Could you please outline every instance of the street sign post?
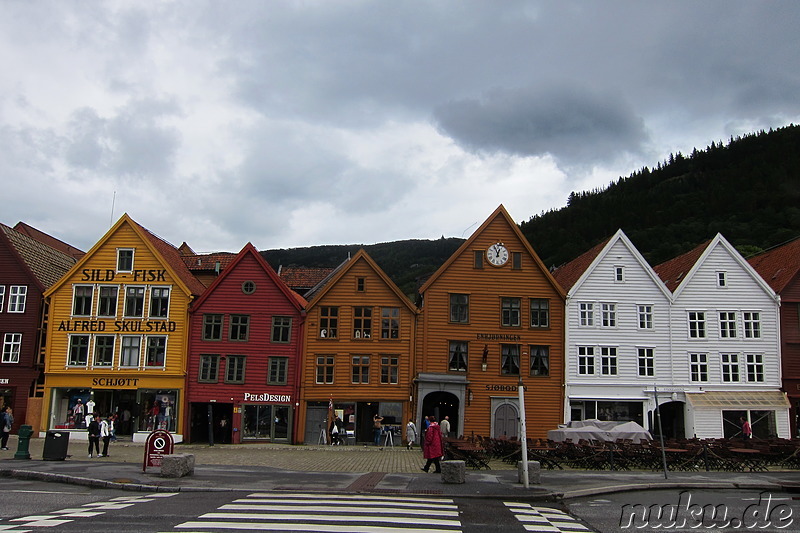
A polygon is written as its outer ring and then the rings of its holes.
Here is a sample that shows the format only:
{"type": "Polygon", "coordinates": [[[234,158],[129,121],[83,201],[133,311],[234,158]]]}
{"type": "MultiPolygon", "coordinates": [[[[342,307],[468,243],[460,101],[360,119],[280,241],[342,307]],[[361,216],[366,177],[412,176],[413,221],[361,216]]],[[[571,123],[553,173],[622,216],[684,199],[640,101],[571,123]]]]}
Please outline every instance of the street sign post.
{"type": "Polygon", "coordinates": [[[165,455],[171,455],[174,450],[174,440],[172,436],[168,431],[162,430],[154,430],[147,438],[145,444],[145,452],[143,464],[143,472],[146,472],[147,466],[156,467],[160,467],[162,463],[162,457],[165,455]]]}

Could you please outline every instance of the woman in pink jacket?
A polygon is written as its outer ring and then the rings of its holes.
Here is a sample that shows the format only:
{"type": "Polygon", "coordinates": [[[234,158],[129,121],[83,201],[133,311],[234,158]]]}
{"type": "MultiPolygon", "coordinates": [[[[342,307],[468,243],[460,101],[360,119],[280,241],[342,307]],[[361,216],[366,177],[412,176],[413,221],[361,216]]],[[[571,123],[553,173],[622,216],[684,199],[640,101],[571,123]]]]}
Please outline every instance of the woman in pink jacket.
{"type": "Polygon", "coordinates": [[[421,469],[427,473],[432,463],[435,467],[435,473],[441,473],[440,459],[443,457],[444,453],[443,443],[440,428],[434,416],[429,416],[430,424],[424,436],[423,456],[427,459],[426,465],[421,469]]]}

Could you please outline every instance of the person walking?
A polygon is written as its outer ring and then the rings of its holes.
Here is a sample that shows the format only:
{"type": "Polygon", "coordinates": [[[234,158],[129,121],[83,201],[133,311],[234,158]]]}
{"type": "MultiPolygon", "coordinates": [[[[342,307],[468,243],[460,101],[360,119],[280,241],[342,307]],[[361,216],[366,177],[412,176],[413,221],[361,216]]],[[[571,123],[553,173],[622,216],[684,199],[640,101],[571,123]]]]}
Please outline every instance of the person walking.
{"type": "Polygon", "coordinates": [[[373,418],[374,440],[375,446],[380,446],[380,440],[382,432],[382,425],[383,417],[376,413],[373,418]]]}
{"type": "Polygon", "coordinates": [[[10,450],[7,446],[9,438],[14,421],[12,409],[8,406],[3,406],[0,410],[0,448],[3,450],[10,450]]]}
{"type": "Polygon", "coordinates": [[[442,437],[447,438],[449,437],[450,430],[451,428],[449,420],[449,416],[445,416],[440,426],[442,435],[442,437]]]}
{"type": "Polygon", "coordinates": [[[101,454],[99,454],[99,457],[108,457],[108,453],[109,443],[111,439],[111,433],[110,424],[107,416],[102,418],[101,419],[99,425],[99,435],[103,442],[103,449],[101,454]]]}
{"type": "Polygon", "coordinates": [[[406,432],[407,448],[408,450],[412,449],[414,442],[418,439],[417,429],[413,421],[409,420],[406,427],[406,432]]]}
{"type": "Polygon", "coordinates": [[[744,439],[748,439],[752,438],[752,429],[750,424],[748,420],[744,417],[740,417],[740,421],[742,426],[742,432],[744,439]]]}
{"type": "Polygon", "coordinates": [[[339,416],[336,416],[330,427],[331,441],[331,445],[340,445],[343,438],[347,438],[344,434],[344,425],[342,421],[339,416]]]}
{"type": "Polygon", "coordinates": [[[93,447],[99,458],[100,454],[99,444],[100,432],[100,428],[96,414],[93,414],[91,421],[90,421],[87,429],[88,433],[88,457],[93,458],[93,447]]]}
{"type": "Polygon", "coordinates": [[[441,468],[440,461],[444,454],[442,435],[439,425],[436,421],[435,416],[429,416],[430,424],[424,438],[423,455],[427,460],[426,464],[422,469],[425,473],[429,472],[431,465],[435,466],[435,473],[441,473],[441,468]]]}

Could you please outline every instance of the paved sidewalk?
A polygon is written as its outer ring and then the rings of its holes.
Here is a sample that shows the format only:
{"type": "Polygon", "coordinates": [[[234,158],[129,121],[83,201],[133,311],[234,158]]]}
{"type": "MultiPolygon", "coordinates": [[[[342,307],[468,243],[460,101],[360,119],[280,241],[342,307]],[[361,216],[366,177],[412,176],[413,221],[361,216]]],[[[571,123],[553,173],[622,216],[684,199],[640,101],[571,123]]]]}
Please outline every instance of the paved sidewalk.
{"type": "Polygon", "coordinates": [[[760,473],[692,472],[670,472],[666,480],[663,472],[619,472],[571,470],[542,472],[540,484],[531,484],[527,490],[519,481],[516,468],[499,461],[491,463],[492,470],[468,470],[464,484],[444,484],[439,475],[419,471],[424,462],[419,448],[409,451],[401,447],[382,449],[370,446],[295,446],[264,444],[224,445],[175,445],[175,453],[192,453],[197,460],[194,475],[176,479],[160,477],[160,469],[151,467],[143,473],[144,445],[127,442],[112,443],[107,458],[87,458],[87,441],[70,440],[68,450],[69,457],[62,461],[43,461],[42,456],[43,439],[32,439],[29,448],[31,460],[13,458],[17,449],[16,435],[11,437],[8,451],[0,451],[0,476],[35,479],[132,490],[166,491],[323,491],[436,494],[453,496],[510,497],[553,501],[613,492],[669,488],[693,489],[732,488],[776,492],[787,487],[800,487],[800,472],[792,471],[760,473]]]}

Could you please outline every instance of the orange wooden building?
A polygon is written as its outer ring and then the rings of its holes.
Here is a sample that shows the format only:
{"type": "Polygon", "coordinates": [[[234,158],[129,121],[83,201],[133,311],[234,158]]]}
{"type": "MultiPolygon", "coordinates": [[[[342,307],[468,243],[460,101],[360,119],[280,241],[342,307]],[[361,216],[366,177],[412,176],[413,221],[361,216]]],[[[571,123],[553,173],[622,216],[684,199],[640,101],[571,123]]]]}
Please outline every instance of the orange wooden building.
{"type": "Polygon", "coordinates": [[[448,415],[451,425],[451,434],[517,437],[519,412],[518,383],[524,381],[527,433],[529,438],[546,438],[547,430],[556,428],[563,421],[564,317],[565,295],[502,204],[459,249],[420,288],[421,312],[417,328],[416,373],[417,397],[415,418],[420,422],[423,416],[434,415],[440,420],[448,415]]]}
{"type": "MultiPolygon", "coordinates": [[[[414,366],[413,356],[416,309],[364,250],[360,250],[336,269],[316,287],[304,295],[309,302],[307,309],[305,350],[300,390],[301,403],[295,428],[304,432],[296,441],[316,444],[327,440],[331,416],[339,416],[345,425],[349,442],[374,442],[373,416],[378,414],[384,419],[382,423],[392,429],[392,444],[400,444],[401,430],[411,413],[410,404],[413,393],[411,378],[414,366]]],[[[385,433],[381,440],[386,443],[385,433]]]]}

